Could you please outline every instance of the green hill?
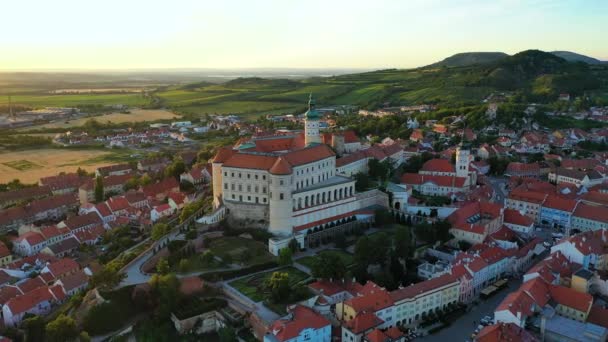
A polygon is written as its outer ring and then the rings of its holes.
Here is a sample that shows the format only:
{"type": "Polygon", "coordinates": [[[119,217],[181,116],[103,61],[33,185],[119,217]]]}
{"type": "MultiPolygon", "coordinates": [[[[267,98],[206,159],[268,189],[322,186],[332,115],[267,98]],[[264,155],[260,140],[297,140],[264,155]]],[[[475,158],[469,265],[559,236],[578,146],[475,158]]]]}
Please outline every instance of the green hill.
{"type": "Polygon", "coordinates": [[[599,60],[592,57],[587,56],[568,51],[552,51],[550,53],[562,58],[570,62],[583,62],[589,64],[600,64],[603,62],[599,60]]]}
{"type": "Polygon", "coordinates": [[[304,111],[309,93],[314,93],[319,105],[356,105],[369,109],[374,109],[389,106],[420,104],[437,104],[444,108],[470,106],[479,106],[488,95],[495,92],[510,92],[516,95],[518,102],[550,103],[555,101],[559,93],[566,92],[574,96],[585,94],[590,97],[603,99],[608,105],[608,66],[573,63],[552,54],[536,50],[527,50],[514,55],[465,66],[445,67],[430,66],[414,69],[391,69],[329,77],[318,77],[300,80],[252,78],[240,78],[221,84],[198,84],[194,86],[182,86],[162,90],[155,94],[167,106],[179,112],[196,116],[207,114],[240,114],[252,118],[262,114],[304,111]]]}
{"type": "Polygon", "coordinates": [[[446,58],[439,62],[430,65],[427,67],[439,67],[443,66],[450,67],[455,67],[468,66],[478,64],[482,64],[494,62],[505,58],[509,56],[508,54],[500,52],[468,52],[464,53],[459,53],[446,58]]]}

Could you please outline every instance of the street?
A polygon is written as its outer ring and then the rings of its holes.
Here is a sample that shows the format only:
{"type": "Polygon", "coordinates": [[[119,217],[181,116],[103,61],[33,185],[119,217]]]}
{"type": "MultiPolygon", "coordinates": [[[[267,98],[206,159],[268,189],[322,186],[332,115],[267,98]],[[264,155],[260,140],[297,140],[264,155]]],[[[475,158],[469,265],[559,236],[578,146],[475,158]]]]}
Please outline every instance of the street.
{"type": "Polygon", "coordinates": [[[480,319],[487,315],[493,318],[493,312],[503,299],[511,292],[516,290],[521,284],[520,280],[516,279],[511,279],[506,287],[493,296],[486,300],[480,300],[480,304],[473,307],[471,311],[462,316],[448,327],[435,334],[419,338],[419,340],[426,341],[434,341],[438,342],[449,341],[471,341],[471,335],[479,324],[480,319]]]}
{"type": "Polygon", "coordinates": [[[487,178],[494,191],[493,202],[497,203],[504,204],[505,198],[505,192],[504,190],[507,183],[507,179],[504,178],[488,177],[487,178]]]}

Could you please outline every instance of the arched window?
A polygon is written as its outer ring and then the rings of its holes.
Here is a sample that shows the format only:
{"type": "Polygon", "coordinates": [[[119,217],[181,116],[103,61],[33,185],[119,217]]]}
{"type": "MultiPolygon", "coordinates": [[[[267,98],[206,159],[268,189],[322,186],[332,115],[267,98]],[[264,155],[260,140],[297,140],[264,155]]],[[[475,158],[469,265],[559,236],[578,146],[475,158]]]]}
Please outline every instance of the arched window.
{"type": "Polygon", "coordinates": [[[298,198],[298,209],[302,209],[302,198],[298,198]]]}
{"type": "Polygon", "coordinates": [[[322,194],[322,203],[326,203],[326,194],[324,191],[322,194]]]}
{"type": "Polygon", "coordinates": [[[316,202],[317,206],[319,204],[321,204],[320,199],[320,195],[318,192],[316,195],[316,202]]]}
{"type": "Polygon", "coordinates": [[[305,197],[304,206],[307,207],[309,206],[308,197],[308,196],[305,197]]]}
{"type": "Polygon", "coordinates": [[[338,199],[338,190],[336,189],[335,188],[334,193],[333,199],[334,201],[338,199]]]}
{"type": "Polygon", "coordinates": [[[341,189],[343,188],[339,189],[339,194],[338,199],[342,199],[343,197],[343,189],[341,189]]]}

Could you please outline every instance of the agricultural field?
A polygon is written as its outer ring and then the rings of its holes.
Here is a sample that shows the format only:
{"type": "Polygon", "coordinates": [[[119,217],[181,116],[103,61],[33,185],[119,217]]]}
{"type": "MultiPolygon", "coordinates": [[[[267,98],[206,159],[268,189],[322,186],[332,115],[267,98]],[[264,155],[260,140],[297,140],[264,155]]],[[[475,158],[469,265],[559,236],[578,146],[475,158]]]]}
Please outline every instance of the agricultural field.
{"type": "MultiPolygon", "coordinates": [[[[144,106],[150,103],[150,100],[141,94],[125,93],[118,93],[116,94],[62,94],[58,95],[48,94],[12,95],[11,100],[14,105],[20,105],[29,106],[34,108],[53,107],[76,107],[82,105],[116,105],[120,104],[132,107],[144,106]]],[[[0,98],[0,105],[4,105],[8,104],[8,98],[4,96],[0,98]]]]}
{"type": "Polygon", "coordinates": [[[231,286],[252,300],[256,302],[267,300],[269,298],[269,294],[265,288],[265,284],[270,278],[273,272],[277,272],[288,273],[290,288],[301,282],[309,278],[309,275],[293,267],[287,267],[276,271],[270,271],[238,279],[230,282],[231,286]]]}
{"type": "MultiPolygon", "coordinates": [[[[351,266],[354,262],[353,255],[343,251],[337,250],[328,250],[318,253],[321,255],[336,256],[340,258],[346,267],[351,266]]],[[[314,262],[319,258],[316,256],[307,256],[294,261],[305,266],[309,268],[313,268],[314,262]]]]}
{"type": "Polygon", "coordinates": [[[110,122],[118,124],[128,122],[142,122],[164,120],[172,120],[181,118],[181,115],[172,112],[167,110],[147,109],[134,109],[127,113],[112,113],[98,116],[86,117],[68,121],[59,121],[37,126],[20,128],[19,131],[24,131],[40,129],[59,128],[71,128],[81,126],[88,120],[92,118],[101,123],[105,123],[110,122]]]}
{"type": "Polygon", "coordinates": [[[112,164],[128,158],[128,152],[122,151],[84,150],[62,149],[38,149],[34,150],[29,150],[10,152],[4,152],[0,153],[0,183],[5,183],[18,178],[23,183],[36,183],[42,177],[56,175],[61,172],[74,172],[80,167],[90,172],[94,171],[98,167],[112,164]]]}
{"type": "Polygon", "coordinates": [[[275,259],[267,250],[267,246],[263,243],[250,239],[228,236],[212,240],[209,247],[211,251],[225,261],[230,259],[234,262],[240,262],[247,266],[269,262],[275,259]]]}

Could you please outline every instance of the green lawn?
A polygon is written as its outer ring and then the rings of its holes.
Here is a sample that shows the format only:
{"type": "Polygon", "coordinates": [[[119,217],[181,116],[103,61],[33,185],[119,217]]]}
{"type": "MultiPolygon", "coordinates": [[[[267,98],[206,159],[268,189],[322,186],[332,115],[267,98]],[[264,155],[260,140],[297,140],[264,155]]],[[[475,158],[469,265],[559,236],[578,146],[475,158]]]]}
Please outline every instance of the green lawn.
{"type": "MultiPolygon", "coordinates": [[[[335,250],[328,250],[318,253],[322,255],[335,256],[341,259],[345,266],[350,267],[354,262],[353,255],[343,251],[335,250]]],[[[315,261],[319,257],[315,256],[308,256],[296,260],[296,262],[301,264],[311,269],[315,261]]]]}
{"type": "Polygon", "coordinates": [[[212,240],[209,248],[214,254],[225,260],[229,256],[236,263],[241,262],[247,266],[264,263],[275,260],[275,257],[268,252],[265,244],[254,240],[233,236],[229,236],[212,240]]]}
{"type": "MultiPolygon", "coordinates": [[[[23,105],[37,108],[44,107],[72,107],[82,105],[113,105],[120,104],[130,106],[141,106],[149,104],[149,100],[140,94],[83,94],[61,95],[40,94],[38,95],[17,95],[11,96],[11,100],[14,105],[23,105]]],[[[8,103],[8,97],[0,97],[0,106],[8,103]]]]}
{"type": "MultiPolygon", "coordinates": [[[[252,300],[256,302],[264,301],[269,299],[269,294],[265,289],[264,285],[275,271],[270,271],[235,280],[229,283],[231,286],[252,300]]],[[[309,278],[309,275],[293,267],[286,267],[277,271],[281,272],[287,272],[289,275],[289,280],[290,286],[294,286],[300,282],[309,278]]]]}
{"type": "Polygon", "coordinates": [[[186,267],[180,267],[181,263],[181,260],[171,267],[171,272],[182,273],[188,273],[198,271],[209,271],[217,269],[223,267],[222,263],[215,260],[211,262],[204,262],[201,253],[192,255],[186,259],[187,261],[186,267]]]}

